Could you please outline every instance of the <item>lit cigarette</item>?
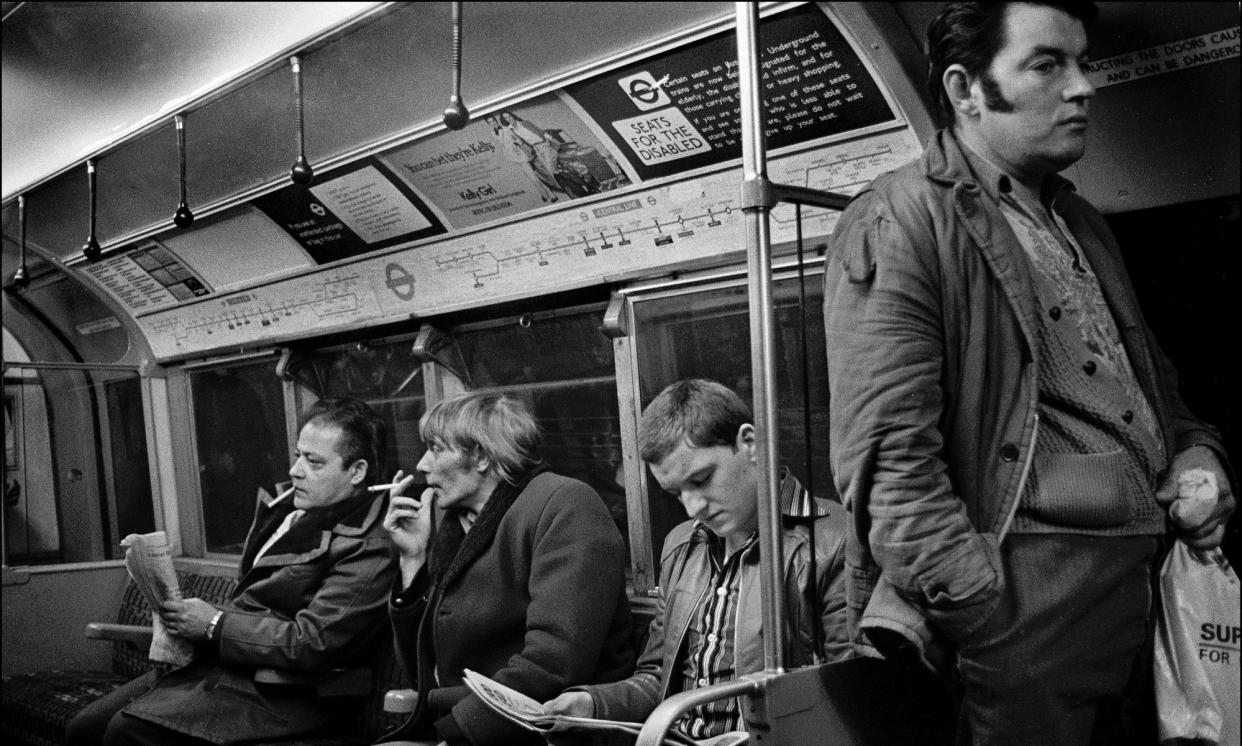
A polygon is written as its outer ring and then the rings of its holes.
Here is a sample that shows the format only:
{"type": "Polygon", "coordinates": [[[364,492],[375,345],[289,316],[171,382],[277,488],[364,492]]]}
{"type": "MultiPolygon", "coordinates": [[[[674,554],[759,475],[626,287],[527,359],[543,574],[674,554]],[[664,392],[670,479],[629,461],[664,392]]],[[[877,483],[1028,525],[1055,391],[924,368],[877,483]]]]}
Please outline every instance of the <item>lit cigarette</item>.
{"type": "Polygon", "coordinates": [[[376,492],[385,491],[400,486],[401,482],[396,482],[398,483],[380,484],[374,485],[367,488],[369,492],[376,492]]]}
{"type": "Polygon", "coordinates": [[[287,490],[276,497],[273,502],[277,501],[282,500],[295,492],[296,487],[292,486],[287,489],[287,490]]]}

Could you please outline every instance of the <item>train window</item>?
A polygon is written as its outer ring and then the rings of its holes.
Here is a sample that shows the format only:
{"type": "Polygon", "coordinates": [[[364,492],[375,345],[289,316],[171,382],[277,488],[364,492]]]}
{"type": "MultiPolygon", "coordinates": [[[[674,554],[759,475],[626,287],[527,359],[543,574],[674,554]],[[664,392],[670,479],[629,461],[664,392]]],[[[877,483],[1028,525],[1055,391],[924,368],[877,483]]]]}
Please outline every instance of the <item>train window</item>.
{"type": "Polygon", "coordinates": [[[5,461],[4,521],[6,563],[18,565],[52,564],[104,560],[120,556],[119,540],[129,533],[154,531],[155,526],[148,457],[146,419],[139,375],[132,369],[67,364],[33,363],[7,366],[4,373],[5,461]]]}
{"type": "MultiPolygon", "coordinates": [[[[698,377],[716,380],[734,389],[747,402],[752,401],[748,296],[745,279],[632,295],[633,337],[637,365],[639,406],[646,406],[666,385],[684,378],[698,377]]],[[[800,304],[798,275],[786,273],[774,276],[776,367],[779,464],[787,467],[817,496],[837,499],[829,471],[828,444],[828,401],[824,334],[821,321],[822,277],[817,269],[804,278],[805,304],[800,304]],[[809,398],[804,392],[802,353],[804,330],[810,383],[809,398]],[[810,427],[810,441],[816,445],[807,456],[806,422],[810,427]]],[[[666,533],[687,516],[679,503],[649,477],[645,478],[652,538],[657,553],[666,533]]]]}
{"type": "Polygon", "coordinates": [[[505,391],[528,401],[544,433],[544,454],[551,470],[586,482],[602,496],[628,545],[627,514],[624,489],[615,366],[610,342],[600,329],[604,308],[603,304],[507,318],[496,322],[454,328],[450,331],[462,356],[464,382],[469,389],[505,391]]]}
{"type": "Polygon", "coordinates": [[[240,554],[253,516],[256,497],[261,488],[273,493],[276,483],[288,480],[288,450],[283,387],[270,357],[191,371],[189,376],[193,405],[193,418],[198,457],[202,518],[206,549],[208,553],[240,554]]]}
{"type": "Polygon", "coordinates": [[[389,477],[399,468],[411,473],[424,451],[418,431],[418,422],[427,407],[421,363],[413,354],[412,339],[403,337],[396,339],[375,340],[318,349],[307,353],[301,357],[292,374],[302,384],[321,398],[353,397],[368,403],[386,423],[389,433],[385,478],[389,477]]]}

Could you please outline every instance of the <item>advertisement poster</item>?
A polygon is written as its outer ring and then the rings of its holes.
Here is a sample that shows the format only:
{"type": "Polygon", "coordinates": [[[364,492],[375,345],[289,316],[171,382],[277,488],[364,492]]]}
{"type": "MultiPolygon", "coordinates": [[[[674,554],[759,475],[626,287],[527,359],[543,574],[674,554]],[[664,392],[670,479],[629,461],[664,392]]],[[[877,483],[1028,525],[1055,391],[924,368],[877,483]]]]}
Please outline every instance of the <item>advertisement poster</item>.
{"type": "Polygon", "coordinates": [[[345,169],[317,176],[310,187],[294,184],[254,200],[253,204],[279,224],[320,264],[326,263],[444,232],[444,228],[418,196],[373,158],[366,158],[345,169]]]}
{"type": "Polygon", "coordinates": [[[438,209],[452,229],[459,229],[556,203],[611,190],[630,184],[630,179],[610,151],[569,107],[552,95],[545,95],[519,105],[475,118],[461,131],[446,131],[381,156],[383,162],[438,209]]]}
{"type": "Polygon", "coordinates": [[[211,293],[211,289],[199,275],[164,245],[153,239],[148,239],[135,245],[133,249],[98,262],[85,265],[84,270],[130,310],[136,312],[145,312],[211,293]]]}
{"type": "MultiPolygon", "coordinates": [[[[564,89],[606,131],[641,179],[670,175],[741,157],[736,37],[728,30],[656,58],[648,59],[564,89]]],[[[893,111],[846,40],[814,3],[763,19],[760,26],[761,91],[767,112],[766,135],[768,147],[774,149],[895,120],[893,111]]]]}

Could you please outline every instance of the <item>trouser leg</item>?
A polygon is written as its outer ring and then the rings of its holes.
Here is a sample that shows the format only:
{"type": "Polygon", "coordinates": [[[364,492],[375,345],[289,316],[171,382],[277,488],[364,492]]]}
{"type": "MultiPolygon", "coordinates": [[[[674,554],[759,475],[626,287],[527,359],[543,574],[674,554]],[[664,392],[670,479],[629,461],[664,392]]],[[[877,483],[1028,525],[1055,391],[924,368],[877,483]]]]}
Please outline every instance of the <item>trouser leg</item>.
{"type": "Polygon", "coordinates": [[[103,742],[104,746],[211,746],[209,741],[174,732],[161,726],[121,712],[116,714],[109,723],[103,742]]]}
{"type": "Polygon", "coordinates": [[[98,746],[102,743],[109,721],[122,709],[137,697],[150,691],[157,677],[154,671],[143,675],[128,682],[116,690],[90,704],[73,717],[66,728],[66,746],[98,746]]]}
{"type": "Polygon", "coordinates": [[[973,745],[1086,746],[1103,731],[1096,724],[1101,714],[1115,714],[1147,635],[1152,604],[1149,579],[1156,540],[1151,537],[1094,537],[1062,534],[1010,535],[1001,550],[1006,583],[998,609],[982,628],[960,646],[958,671],[963,687],[963,720],[973,745]]]}

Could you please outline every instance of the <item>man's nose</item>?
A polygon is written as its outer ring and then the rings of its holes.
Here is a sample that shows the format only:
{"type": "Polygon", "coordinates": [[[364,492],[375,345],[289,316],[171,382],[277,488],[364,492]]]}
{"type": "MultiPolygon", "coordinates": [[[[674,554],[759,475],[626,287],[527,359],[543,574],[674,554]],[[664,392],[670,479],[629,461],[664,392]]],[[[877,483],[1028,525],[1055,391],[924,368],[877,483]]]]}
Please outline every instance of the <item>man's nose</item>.
{"type": "Polygon", "coordinates": [[[701,492],[695,491],[682,491],[679,496],[682,504],[689,517],[694,518],[700,518],[700,514],[705,508],[707,503],[701,492]]]}
{"type": "Polygon", "coordinates": [[[1095,88],[1086,75],[1085,67],[1081,65],[1071,65],[1068,80],[1064,93],[1065,99],[1069,101],[1080,99],[1086,100],[1092,98],[1095,93],[1095,88]]]}
{"type": "Polygon", "coordinates": [[[431,451],[426,451],[416,466],[417,470],[424,473],[429,473],[432,469],[432,464],[431,451]]]}
{"type": "Polygon", "coordinates": [[[300,478],[302,474],[301,465],[301,458],[295,460],[289,469],[288,474],[295,479],[300,478]]]}

